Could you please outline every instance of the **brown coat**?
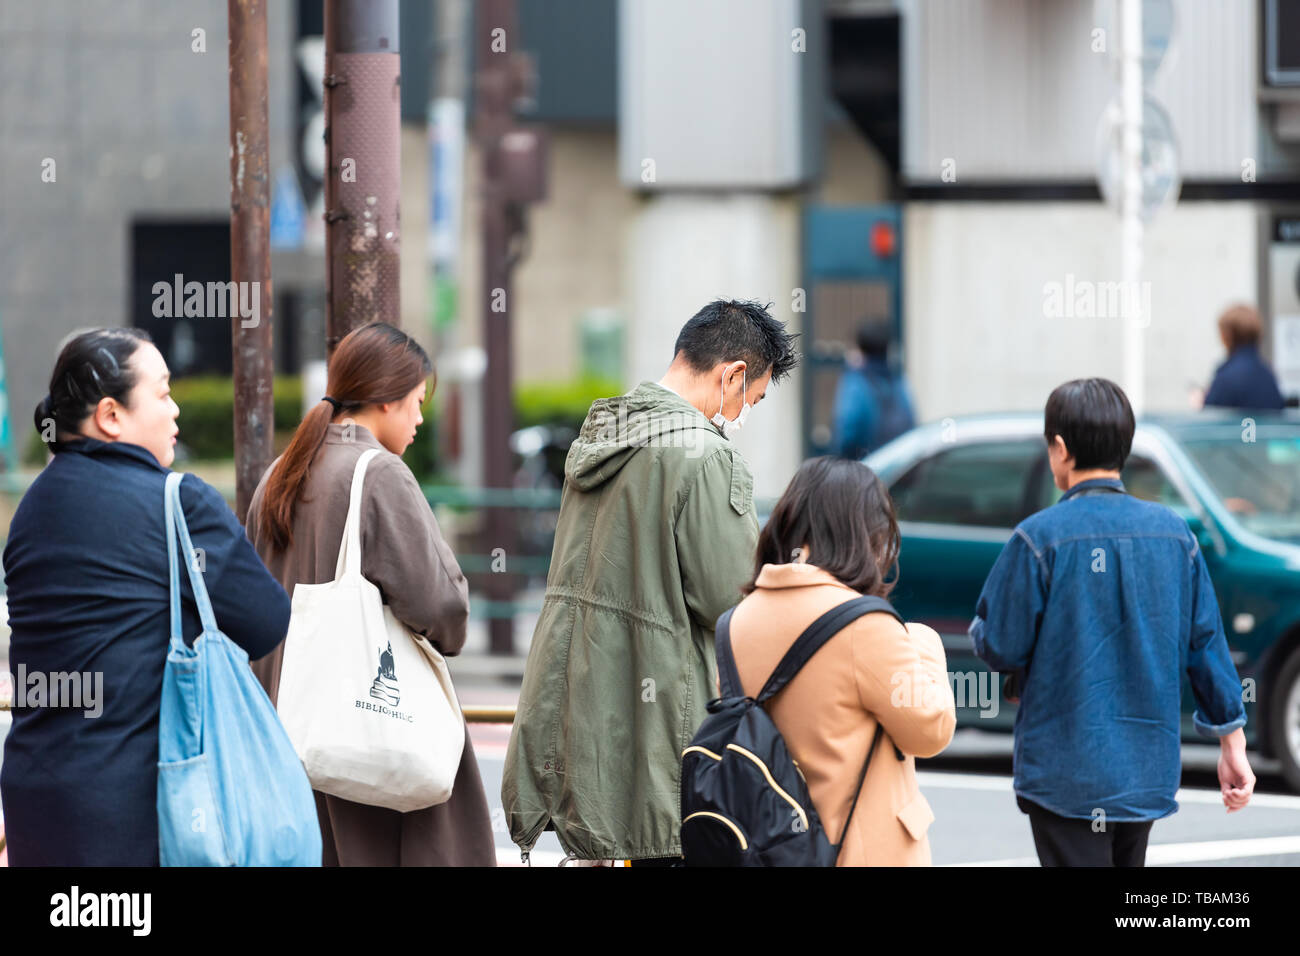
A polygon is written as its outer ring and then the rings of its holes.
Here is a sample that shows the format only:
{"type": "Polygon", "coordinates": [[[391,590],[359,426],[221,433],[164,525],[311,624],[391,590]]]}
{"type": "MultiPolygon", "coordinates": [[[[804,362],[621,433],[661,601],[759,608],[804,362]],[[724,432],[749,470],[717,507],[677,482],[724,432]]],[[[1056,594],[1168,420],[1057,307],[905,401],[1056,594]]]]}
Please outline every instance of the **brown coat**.
{"type": "MultiPolygon", "coordinates": [[[[955,704],[941,640],[933,629],[916,623],[904,627],[888,614],[874,613],[859,618],[828,641],[767,707],[808,784],[811,799],[831,842],[840,838],[878,718],[885,731],[872,761],[838,859],[838,865],[930,865],[931,859],[926,830],[935,817],[917,784],[914,758],[934,756],[950,743],[956,724],[955,704]],[[906,757],[900,763],[891,744],[896,744],[906,757]]],[[[737,668],[745,694],[755,696],[799,634],[826,610],[860,595],[824,571],[807,564],[764,565],[753,592],[736,607],[730,627],[737,668]]]]}
{"type": "MultiPolygon", "coordinates": [[[[332,424],[309,472],[303,497],[294,511],[292,544],[286,551],[276,552],[261,527],[260,512],[267,476],[263,477],[251,501],[246,525],[248,536],[267,567],[292,597],[296,583],[315,584],[332,581],[348,508],[353,469],[362,452],[375,447],[382,450],[370,463],[365,474],[361,516],[362,576],[379,586],[385,602],[406,626],[430,638],[444,656],[457,655],[465,643],[469,587],[412,473],[399,457],[387,451],[365,427],[332,424]]],[[[485,793],[467,728],[465,748],[449,802],[409,814],[356,803],[320,793],[315,794],[324,847],[324,864],[352,866],[496,865],[496,855],[485,793]]],[[[277,697],[284,644],[251,665],[274,703],[277,697]]]]}

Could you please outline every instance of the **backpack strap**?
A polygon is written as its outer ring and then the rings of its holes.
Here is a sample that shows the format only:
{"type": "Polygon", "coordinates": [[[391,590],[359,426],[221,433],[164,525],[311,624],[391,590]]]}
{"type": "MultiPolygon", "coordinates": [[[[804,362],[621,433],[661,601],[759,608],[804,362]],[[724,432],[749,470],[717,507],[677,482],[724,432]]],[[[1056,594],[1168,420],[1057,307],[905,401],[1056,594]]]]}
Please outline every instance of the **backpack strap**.
{"type": "Polygon", "coordinates": [[[744,695],[731,647],[729,625],[735,606],[725,611],[718,619],[715,631],[715,653],[717,662],[721,693],[723,697],[743,697],[744,695]]]}
{"type": "MultiPolygon", "coordinates": [[[[836,606],[819,617],[803,632],[783,658],[756,699],[760,703],[768,700],[784,687],[823,644],[851,622],[868,613],[879,611],[890,613],[906,627],[903,618],[887,600],[873,596],[862,596],[836,606]]],[[[724,612],[717,621],[715,632],[715,649],[722,697],[745,697],[733,654],[730,638],[730,622],[734,607],[724,612]]],[[[895,743],[893,748],[899,762],[906,758],[895,743]]],[[[868,755],[869,760],[877,739],[868,755]]],[[[863,778],[867,769],[864,765],[863,778]]]]}
{"type": "MultiPolygon", "coordinates": [[[[842,829],[839,840],[835,845],[837,859],[848,831],[865,779],[872,757],[879,743],[883,733],[883,724],[878,718],[877,726],[860,775],[848,816],[842,829]]],[[[905,758],[895,744],[894,748],[900,762],[905,758]]]]}
{"type": "MultiPolygon", "coordinates": [[[[757,702],[761,704],[772,698],[787,685],[812,656],[833,636],[846,626],[865,614],[879,611],[892,614],[902,625],[904,620],[887,600],[874,596],[862,596],[842,603],[824,613],[809,625],[797,639],[781,660],[756,698],[757,702]]],[[[734,659],[729,663],[734,673],[734,659]]],[[[734,682],[739,689],[739,679],[734,682]]],[[[723,617],[729,617],[730,610],[723,617]]]]}
{"type": "MultiPolygon", "coordinates": [[[[888,600],[874,596],[863,596],[842,603],[826,612],[809,625],[783,657],[756,699],[759,704],[770,699],[785,686],[824,644],[844,627],[866,614],[878,611],[890,613],[905,627],[905,621],[888,600]]],[[[744,696],[732,651],[729,626],[734,607],[724,612],[718,619],[715,631],[715,647],[722,695],[727,698],[744,696]]],[[[883,722],[877,718],[877,726],[859,777],[850,810],[835,848],[837,857],[849,827],[873,756],[883,735],[883,722]]],[[[899,762],[906,758],[895,743],[893,748],[899,762]]]]}

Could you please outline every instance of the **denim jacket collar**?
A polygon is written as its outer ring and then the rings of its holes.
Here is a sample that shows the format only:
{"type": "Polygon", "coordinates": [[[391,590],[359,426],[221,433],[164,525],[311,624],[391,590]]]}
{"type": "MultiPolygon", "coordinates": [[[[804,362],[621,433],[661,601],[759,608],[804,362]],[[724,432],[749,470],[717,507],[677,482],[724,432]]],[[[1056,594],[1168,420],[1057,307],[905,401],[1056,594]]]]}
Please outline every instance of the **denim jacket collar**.
{"type": "Polygon", "coordinates": [[[1121,479],[1103,477],[1086,480],[1078,483],[1065,492],[1059,500],[1062,502],[1082,492],[1093,489],[1110,489],[1123,493],[1127,492],[1121,479]]]}

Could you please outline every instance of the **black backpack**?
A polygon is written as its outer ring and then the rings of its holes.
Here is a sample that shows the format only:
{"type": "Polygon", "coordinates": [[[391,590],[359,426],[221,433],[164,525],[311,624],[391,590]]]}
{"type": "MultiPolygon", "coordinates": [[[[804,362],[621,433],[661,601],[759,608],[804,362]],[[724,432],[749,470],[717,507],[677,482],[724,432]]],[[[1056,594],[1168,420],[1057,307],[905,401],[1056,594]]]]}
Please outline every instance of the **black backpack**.
{"type": "MultiPolygon", "coordinates": [[[[843,603],[822,614],[798,637],[755,699],[744,696],[732,653],[729,626],[734,607],[723,613],[717,623],[715,639],[722,696],[707,703],[708,715],[682,755],[681,796],[683,857],[687,866],[835,866],[841,843],[831,843],[811,802],[804,777],[792,759],[780,733],[762,705],[787,685],[814,653],[844,627],[864,614],[881,611],[903,620],[887,600],[867,595],[843,603]]],[[[846,834],[873,754],[879,744],[883,729],[879,720],[839,842],[846,834]]],[[[896,746],[897,759],[905,759],[896,746]]]]}

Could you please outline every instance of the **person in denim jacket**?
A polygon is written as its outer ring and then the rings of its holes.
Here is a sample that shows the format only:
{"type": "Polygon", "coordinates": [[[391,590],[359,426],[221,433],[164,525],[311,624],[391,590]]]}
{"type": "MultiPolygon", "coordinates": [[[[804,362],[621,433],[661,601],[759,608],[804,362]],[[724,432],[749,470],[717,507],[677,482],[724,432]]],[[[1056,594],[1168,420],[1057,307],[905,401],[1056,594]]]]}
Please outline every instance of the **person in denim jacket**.
{"type": "Polygon", "coordinates": [[[1134,414],[1122,389],[1106,379],[1068,381],[1053,391],[1046,404],[1045,431],[1054,482],[1065,493],[1058,503],[1025,519],[1014,531],[984,585],[970,629],[976,653],[995,671],[1010,672],[1020,704],[1015,720],[1014,783],[1018,806],[1028,815],[1042,865],[1142,866],[1152,822],[1175,813],[1181,770],[1180,727],[1182,675],[1188,676],[1195,700],[1194,725],[1201,734],[1220,738],[1218,771],[1224,804],[1231,813],[1246,806],[1256,781],[1246,758],[1241,684],[1230,655],[1214,590],[1198,543],[1185,521],[1169,508],[1128,495],[1119,477],[1135,433],[1134,414]]]}

